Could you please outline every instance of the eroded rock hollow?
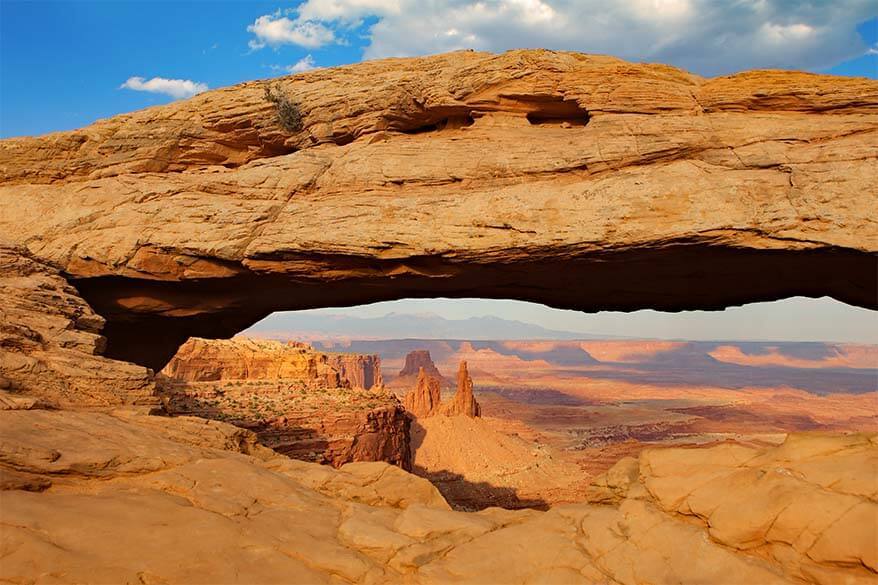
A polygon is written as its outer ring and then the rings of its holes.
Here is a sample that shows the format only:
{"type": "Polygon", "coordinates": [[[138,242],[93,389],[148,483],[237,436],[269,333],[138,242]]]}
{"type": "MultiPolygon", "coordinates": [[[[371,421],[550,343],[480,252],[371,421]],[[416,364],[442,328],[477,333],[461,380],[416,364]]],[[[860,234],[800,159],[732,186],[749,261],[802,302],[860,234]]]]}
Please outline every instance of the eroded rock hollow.
{"type": "Polygon", "coordinates": [[[302,128],[290,132],[279,121],[263,80],[209,92],[184,101],[103,120],[81,130],[0,141],[0,243],[20,248],[61,271],[105,320],[106,354],[160,370],[188,336],[227,337],[274,311],[424,296],[515,298],[580,310],[709,309],[794,295],[829,296],[854,305],[878,308],[876,197],[878,173],[878,83],[872,80],[762,70],[708,80],[665,65],[633,64],[609,57],[542,51],[515,51],[499,55],[471,52],[373,62],[306,73],[271,82],[301,111],[302,128]]]}

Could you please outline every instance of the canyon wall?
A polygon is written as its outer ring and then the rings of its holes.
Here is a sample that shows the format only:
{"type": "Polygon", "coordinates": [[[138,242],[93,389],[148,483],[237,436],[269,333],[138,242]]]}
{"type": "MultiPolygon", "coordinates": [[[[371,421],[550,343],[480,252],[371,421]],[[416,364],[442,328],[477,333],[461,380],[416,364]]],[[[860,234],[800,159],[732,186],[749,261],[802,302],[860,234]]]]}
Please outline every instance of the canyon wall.
{"type": "Polygon", "coordinates": [[[328,355],[328,364],[339,373],[340,378],[348,383],[351,387],[367,389],[384,386],[381,370],[380,357],[376,355],[362,355],[342,353],[328,355]]]}
{"type": "Polygon", "coordinates": [[[296,459],[331,465],[337,467],[354,462],[383,461],[409,471],[412,467],[410,443],[410,424],[401,405],[392,401],[381,400],[374,407],[337,411],[290,410],[279,420],[245,426],[256,433],[260,442],[280,453],[296,459]]]}
{"type": "Polygon", "coordinates": [[[231,340],[189,339],[161,373],[159,391],[167,411],[176,415],[190,415],[229,422],[255,432],[260,442],[282,454],[302,460],[339,466],[355,461],[384,461],[407,469],[411,468],[409,421],[402,406],[394,396],[385,392],[381,383],[380,360],[377,356],[352,354],[328,354],[315,351],[305,343],[268,341],[237,337],[231,340]]]}
{"type": "Polygon", "coordinates": [[[332,354],[317,352],[308,344],[292,341],[285,343],[239,337],[232,340],[210,340],[193,338],[184,343],[162,372],[170,378],[187,382],[199,382],[225,380],[298,380],[310,386],[333,388],[351,388],[368,389],[381,385],[380,358],[374,355],[332,354]]]}

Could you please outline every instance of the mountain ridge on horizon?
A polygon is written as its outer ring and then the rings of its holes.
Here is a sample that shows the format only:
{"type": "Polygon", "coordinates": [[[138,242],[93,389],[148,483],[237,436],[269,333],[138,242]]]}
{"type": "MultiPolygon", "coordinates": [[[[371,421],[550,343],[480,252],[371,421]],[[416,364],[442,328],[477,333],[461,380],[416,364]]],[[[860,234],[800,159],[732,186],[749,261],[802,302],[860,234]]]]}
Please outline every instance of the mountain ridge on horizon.
{"type": "Polygon", "coordinates": [[[341,313],[323,313],[287,311],[272,314],[239,334],[260,337],[279,337],[304,340],[324,339],[375,340],[418,340],[523,341],[569,341],[573,340],[664,341],[694,342],[698,341],[725,342],[873,345],[869,343],[830,339],[795,340],[782,338],[745,338],[728,337],[721,334],[713,337],[626,335],[580,332],[547,328],[535,323],[488,315],[455,319],[447,318],[433,312],[402,312],[392,311],[380,316],[363,317],[341,313]]]}
{"type": "Polygon", "coordinates": [[[243,334],[263,334],[292,333],[310,335],[318,334],[351,338],[388,339],[410,338],[431,339],[516,340],[524,339],[547,340],[603,339],[626,339],[628,337],[550,329],[537,324],[490,315],[460,319],[449,319],[434,313],[409,313],[391,312],[379,317],[359,317],[340,313],[318,314],[283,312],[274,314],[245,330],[243,334]]]}

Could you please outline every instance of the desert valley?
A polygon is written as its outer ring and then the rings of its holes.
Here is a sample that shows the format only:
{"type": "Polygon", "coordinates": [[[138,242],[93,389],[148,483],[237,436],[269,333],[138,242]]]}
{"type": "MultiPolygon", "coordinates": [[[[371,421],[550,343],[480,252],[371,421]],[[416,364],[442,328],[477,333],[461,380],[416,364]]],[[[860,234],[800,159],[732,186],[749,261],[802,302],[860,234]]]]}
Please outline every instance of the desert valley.
{"type": "Polygon", "coordinates": [[[262,444],[295,458],[338,466],[355,461],[387,461],[430,480],[455,509],[471,511],[490,507],[547,509],[552,504],[586,500],[593,481],[623,458],[637,457],[644,448],[663,446],[691,446],[727,443],[764,446],[782,444],[788,433],[801,431],[878,432],[878,346],[815,343],[681,342],[655,340],[461,341],[425,339],[316,341],[260,340],[240,336],[229,341],[189,340],[162,372],[160,386],[169,412],[226,421],[254,431],[262,444]],[[459,399],[475,404],[452,410],[448,407],[459,399]]]}
{"type": "Polygon", "coordinates": [[[833,299],[873,319],[878,306],[878,227],[874,215],[878,177],[878,81],[773,69],[706,78],[674,67],[571,52],[515,50],[500,54],[465,50],[424,57],[380,59],[196,92],[186,99],[104,119],[80,130],[0,140],[0,584],[117,583],[155,585],[210,583],[425,583],[776,584],[878,584],[878,345],[870,343],[659,339],[646,336],[540,335],[535,324],[504,324],[502,339],[446,330],[448,335],[336,335],[258,325],[273,314],[410,299],[511,299],[574,311],[709,311],[792,298],[833,299]]]}

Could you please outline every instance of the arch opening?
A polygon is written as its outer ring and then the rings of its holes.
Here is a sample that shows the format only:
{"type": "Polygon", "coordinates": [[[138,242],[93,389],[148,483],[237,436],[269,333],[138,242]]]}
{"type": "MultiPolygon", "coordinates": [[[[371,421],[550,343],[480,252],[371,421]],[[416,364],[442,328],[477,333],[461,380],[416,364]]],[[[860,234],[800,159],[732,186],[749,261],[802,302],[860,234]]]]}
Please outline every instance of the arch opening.
{"type": "Polygon", "coordinates": [[[386,260],[348,256],[263,258],[252,261],[249,268],[225,272],[222,278],[197,278],[175,281],[109,276],[70,280],[97,313],[105,318],[106,355],[160,370],[188,337],[229,337],[276,311],[352,305],[403,298],[444,297],[506,298],[540,303],[552,307],[584,311],[653,309],[672,312],[690,309],[717,310],[750,302],[775,300],[793,296],[828,297],[856,306],[878,309],[878,280],[872,255],[848,249],[788,250],[761,250],[670,243],[663,247],[565,256],[557,251],[543,257],[535,250],[528,261],[505,262],[502,258],[416,257],[386,260]]]}
{"type": "Polygon", "coordinates": [[[791,431],[868,431],[878,423],[862,416],[862,404],[878,395],[878,347],[871,329],[844,329],[857,319],[876,321],[878,315],[828,300],[791,299],[711,313],[687,311],[671,315],[648,311],[619,314],[584,315],[523,302],[424,298],[385,302],[364,306],[274,313],[230,340],[189,339],[157,378],[168,412],[223,420],[255,431],[263,443],[291,457],[338,466],[354,460],[388,460],[431,481],[455,509],[476,510],[491,506],[544,509],[563,501],[580,501],[584,496],[582,478],[597,475],[647,447],[702,444],[731,439],[746,444],[771,442],[791,431]],[[824,321],[823,334],[803,326],[802,318],[824,321]],[[459,394],[469,388],[470,408],[458,412],[459,394]]]}

